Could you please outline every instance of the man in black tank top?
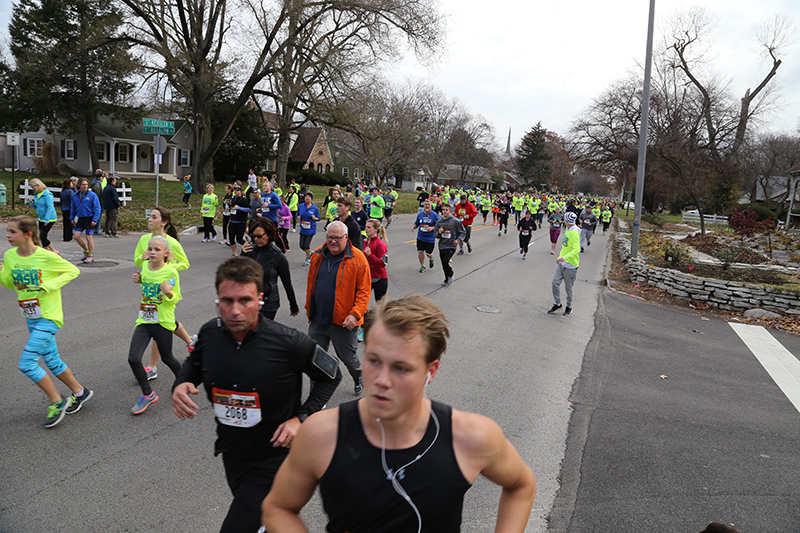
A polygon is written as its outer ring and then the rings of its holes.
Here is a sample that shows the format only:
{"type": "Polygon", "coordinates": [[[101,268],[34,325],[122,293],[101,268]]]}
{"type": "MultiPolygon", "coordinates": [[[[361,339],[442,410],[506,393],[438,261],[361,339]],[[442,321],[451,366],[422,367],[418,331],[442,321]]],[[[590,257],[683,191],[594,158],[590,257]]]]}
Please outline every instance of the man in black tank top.
{"type": "Polygon", "coordinates": [[[304,530],[300,512],[319,484],[324,507],[329,519],[326,530],[331,533],[360,532],[459,532],[464,494],[480,474],[503,488],[498,511],[496,532],[524,532],[535,496],[536,484],[534,475],[494,421],[483,416],[454,409],[424,398],[425,387],[435,376],[449,335],[446,318],[437,305],[422,296],[412,295],[392,302],[385,298],[365,317],[365,353],[362,368],[365,398],[311,415],[302,425],[262,507],[264,524],[269,532],[304,530]]]}

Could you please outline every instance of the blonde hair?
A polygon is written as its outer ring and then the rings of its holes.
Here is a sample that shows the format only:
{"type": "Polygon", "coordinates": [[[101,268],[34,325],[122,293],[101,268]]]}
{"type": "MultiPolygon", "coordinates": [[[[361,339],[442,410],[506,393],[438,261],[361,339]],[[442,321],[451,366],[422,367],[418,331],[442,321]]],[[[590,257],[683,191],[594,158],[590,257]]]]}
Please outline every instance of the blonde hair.
{"type": "Polygon", "coordinates": [[[41,180],[37,178],[34,178],[29,181],[29,185],[35,190],[41,187],[42,189],[46,189],[45,185],[41,180]]]}
{"type": "Polygon", "coordinates": [[[379,220],[375,219],[370,219],[365,223],[378,231],[378,237],[379,237],[388,243],[385,229],[382,225],[379,220]]]}

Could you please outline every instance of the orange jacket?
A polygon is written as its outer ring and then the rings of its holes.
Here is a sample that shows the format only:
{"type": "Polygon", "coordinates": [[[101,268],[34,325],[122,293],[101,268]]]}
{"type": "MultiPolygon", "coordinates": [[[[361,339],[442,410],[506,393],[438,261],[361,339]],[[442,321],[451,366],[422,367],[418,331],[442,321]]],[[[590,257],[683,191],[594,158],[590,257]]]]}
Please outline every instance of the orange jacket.
{"type": "MultiPolygon", "coordinates": [[[[348,315],[351,314],[356,318],[358,326],[362,324],[368,308],[371,292],[371,276],[369,263],[362,251],[354,247],[348,242],[344,252],[345,256],[340,265],[337,275],[337,284],[335,296],[333,323],[341,326],[348,315]]],[[[328,244],[324,244],[312,253],[308,277],[306,302],[307,318],[311,320],[311,306],[318,276],[318,271],[323,258],[323,252],[328,244]]]]}

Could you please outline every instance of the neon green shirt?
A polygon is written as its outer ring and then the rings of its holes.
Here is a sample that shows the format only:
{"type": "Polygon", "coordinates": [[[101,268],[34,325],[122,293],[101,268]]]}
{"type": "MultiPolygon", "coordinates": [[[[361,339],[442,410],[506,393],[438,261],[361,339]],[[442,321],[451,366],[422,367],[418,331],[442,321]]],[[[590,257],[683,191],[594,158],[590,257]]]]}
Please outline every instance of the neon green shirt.
{"type": "Polygon", "coordinates": [[[580,257],[580,229],[576,226],[571,226],[564,233],[562,243],[562,247],[560,251],[559,258],[563,258],[565,262],[575,267],[579,267],[580,257]]]}
{"type": "Polygon", "coordinates": [[[214,218],[218,202],[219,204],[217,195],[213,194],[205,194],[202,199],[201,208],[200,208],[202,217],[207,217],[214,218]]]}
{"type": "Polygon", "coordinates": [[[373,195],[370,199],[370,204],[369,215],[371,218],[375,218],[379,219],[383,217],[384,213],[385,202],[383,198],[379,195],[373,195]]]}
{"type": "MultiPolygon", "coordinates": [[[[187,270],[190,266],[189,261],[179,241],[168,235],[163,236],[167,241],[169,245],[170,253],[168,264],[173,267],[178,271],[182,271],[187,270]]],[[[142,256],[146,252],[149,241],[153,238],[154,234],[145,234],[140,239],[137,244],[134,255],[134,262],[137,268],[142,268],[146,261],[142,256]]]]}
{"type": "Polygon", "coordinates": [[[166,264],[161,268],[154,271],[150,270],[149,262],[142,268],[141,275],[142,296],[139,308],[139,314],[136,325],[157,323],[169,331],[174,331],[177,327],[175,319],[175,307],[181,299],[179,274],[175,268],[166,264]],[[171,298],[162,292],[160,285],[166,281],[173,285],[171,298]]]}
{"type": "Polygon", "coordinates": [[[16,290],[21,312],[24,317],[33,319],[42,318],[53,321],[59,328],[63,326],[63,314],[60,288],[79,275],[78,268],[58,255],[42,248],[37,247],[32,255],[26,257],[20,256],[17,248],[8,249],[4,255],[4,265],[0,275],[0,284],[12,290],[16,290]]]}

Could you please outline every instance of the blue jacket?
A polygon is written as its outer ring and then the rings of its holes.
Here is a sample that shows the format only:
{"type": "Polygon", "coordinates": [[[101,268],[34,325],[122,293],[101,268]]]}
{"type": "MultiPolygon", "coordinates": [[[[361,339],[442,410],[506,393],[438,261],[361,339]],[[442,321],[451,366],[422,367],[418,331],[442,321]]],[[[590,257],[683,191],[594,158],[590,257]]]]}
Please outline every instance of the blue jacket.
{"type": "Polygon", "coordinates": [[[262,212],[266,218],[277,224],[279,211],[282,205],[282,202],[279,196],[275,192],[271,192],[268,194],[262,194],[261,196],[262,212]],[[266,205],[266,208],[262,207],[266,205]]]}
{"type": "Polygon", "coordinates": [[[99,200],[96,194],[89,190],[82,196],[80,191],[76,192],[73,196],[72,202],[71,215],[73,219],[83,217],[91,217],[95,223],[99,223],[101,215],[101,209],[99,200]]]}
{"type": "Polygon", "coordinates": [[[36,194],[33,201],[28,204],[35,208],[37,212],[38,220],[46,223],[58,220],[54,206],[54,198],[52,193],[47,188],[41,193],[36,194]]]}
{"type": "Polygon", "coordinates": [[[70,188],[61,191],[60,196],[60,200],[61,208],[62,212],[70,212],[72,204],[72,199],[75,192],[70,188]]]}

